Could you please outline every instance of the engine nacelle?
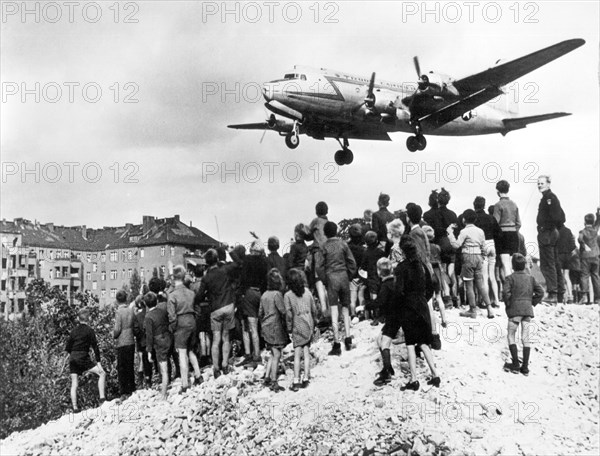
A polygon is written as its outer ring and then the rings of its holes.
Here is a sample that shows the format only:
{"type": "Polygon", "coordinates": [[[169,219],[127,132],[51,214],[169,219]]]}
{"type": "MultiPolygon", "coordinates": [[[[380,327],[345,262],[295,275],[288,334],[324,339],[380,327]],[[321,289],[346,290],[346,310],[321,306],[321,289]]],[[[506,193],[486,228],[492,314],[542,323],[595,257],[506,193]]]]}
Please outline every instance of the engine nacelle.
{"type": "Polygon", "coordinates": [[[375,100],[372,110],[377,113],[382,114],[394,115],[396,108],[394,104],[397,98],[397,94],[393,92],[383,89],[379,89],[374,92],[375,100]]]}
{"type": "Polygon", "coordinates": [[[421,76],[421,80],[419,82],[419,89],[422,93],[434,96],[440,96],[444,98],[455,98],[460,96],[459,92],[453,85],[453,79],[446,75],[438,73],[430,72],[421,76]]]}

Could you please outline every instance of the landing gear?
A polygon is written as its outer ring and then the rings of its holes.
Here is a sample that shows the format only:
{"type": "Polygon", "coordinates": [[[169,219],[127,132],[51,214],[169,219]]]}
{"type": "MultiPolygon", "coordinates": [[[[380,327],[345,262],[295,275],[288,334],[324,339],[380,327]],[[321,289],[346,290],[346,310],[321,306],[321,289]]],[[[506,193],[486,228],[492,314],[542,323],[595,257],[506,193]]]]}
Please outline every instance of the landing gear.
{"type": "Polygon", "coordinates": [[[339,166],[348,165],[352,163],[353,161],[353,152],[349,149],[343,149],[337,151],[334,156],[335,163],[339,166]]]}
{"type": "Polygon", "coordinates": [[[424,136],[422,135],[419,135],[415,136],[410,136],[407,138],[406,145],[407,149],[411,152],[414,152],[418,150],[421,151],[425,149],[427,144],[427,142],[424,136]]]}
{"type": "Polygon", "coordinates": [[[299,136],[295,133],[291,133],[285,136],[285,144],[286,144],[288,148],[293,149],[297,148],[299,144],[299,136]]]}
{"type": "Polygon", "coordinates": [[[348,147],[349,145],[347,138],[343,138],[343,144],[338,137],[337,139],[342,149],[337,151],[334,156],[334,160],[338,166],[348,165],[352,163],[354,158],[353,153],[348,147]]]}

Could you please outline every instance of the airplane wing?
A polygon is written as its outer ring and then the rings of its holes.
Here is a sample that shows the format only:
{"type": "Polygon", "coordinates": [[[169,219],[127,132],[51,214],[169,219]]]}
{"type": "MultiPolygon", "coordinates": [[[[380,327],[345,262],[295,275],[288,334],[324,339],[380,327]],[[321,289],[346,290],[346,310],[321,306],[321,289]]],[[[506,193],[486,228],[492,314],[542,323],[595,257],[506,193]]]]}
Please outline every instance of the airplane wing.
{"type": "Polygon", "coordinates": [[[525,56],[453,82],[453,85],[461,95],[460,99],[449,103],[430,113],[423,113],[417,98],[413,102],[414,110],[420,114],[418,118],[424,131],[436,129],[468,111],[502,94],[501,87],[579,47],[586,42],[582,39],[571,39],[554,45],[525,56]]]}
{"type": "Polygon", "coordinates": [[[524,117],[511,118],[503,119],[503,122],[506,127],[506,133],[515,130],[525,128],[528,124],[562,117],[571,115],[570,113],[560,112],[555,113],[551,113],[547,114],[524,117]]]}
{"type": "Polygon", "coordinates": [[[228,128],[236,129],[253,130],[262,130],[271,129],[268,124],[267,122],[261,122],[259,123],[240,124],[232,125],[228,125],[228,128]]]}
{"type": "Polygon", "coordinates": [[[559,43],[517,59],[499,65],[474,75],[453,82],[454,87],[461,93],[478,91],[486,87],[493,86],[499,87],[503,86],[581,46],[586,42],[582,39],[571,39],[559,43]]]}

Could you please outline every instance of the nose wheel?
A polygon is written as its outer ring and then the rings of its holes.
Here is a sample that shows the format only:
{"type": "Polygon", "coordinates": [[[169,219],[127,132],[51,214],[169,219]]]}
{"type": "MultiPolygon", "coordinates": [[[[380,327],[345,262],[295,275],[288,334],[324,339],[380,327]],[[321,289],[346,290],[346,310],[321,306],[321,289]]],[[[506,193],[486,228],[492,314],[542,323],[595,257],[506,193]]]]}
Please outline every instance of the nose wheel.
{"type": "Polygon", "coordinates": [[[336,138],[342,147],[342,149],[337,151],[334,156],[335,163],[339,166],[348,165],[352,163],[354,158],[353,153],[349,148],[349,143],[347,139],[348,138],[344,138],[342,143],[339,138],[336,138]]]}
{"type": "Polygon", "coordinates": [[[426,138],[421,134],[414,136],[410,136],[407,138],[406,145],[407,149],[411,152],[416,152],[417,150],[421,151],[425,149],[427,144],[426,138]]]}

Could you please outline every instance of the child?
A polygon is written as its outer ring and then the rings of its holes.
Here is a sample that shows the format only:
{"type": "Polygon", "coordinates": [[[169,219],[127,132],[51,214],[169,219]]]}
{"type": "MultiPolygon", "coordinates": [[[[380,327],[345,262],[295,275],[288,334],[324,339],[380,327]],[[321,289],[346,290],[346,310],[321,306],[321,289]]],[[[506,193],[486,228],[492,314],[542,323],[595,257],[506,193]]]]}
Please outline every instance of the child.
{"type": "Polygon", "coordinates": [[[494,314],[492,310],[487,283],[485,283],[483,274],[485,245],[485,236],[483,230],[473,225],[477,218],[476,212],[468,208],[462,215],[465,226],[460,232],[457,240],[455,237],[453,231],[456,226],[455,224],[450,225],[447,230],[449,241],[453,248],[458,249],[462,249],[461,256],[462,261],[461,270],[461,276],[464,281],[470,310],[460,313],[460,316],[474,318],[477,316],[474,288],[474,282],[485,304],[490,319],[494,318],[494,314]]]}
{"type": "Polygon", "coordinates": [[[169,374],[167,365],[171,349],[172,337],[169,331],[169,322],[167,310],[163,307],[157,307],[157,295],[152,292],[148,292],[144,297],[144,301],[148,309],[144,323],[145,327],[147,360],[152,363],[152,352],[155,351],[156,357],[160,367],[161,377],[161,392],[162,398],[166,400],[167,396],[167,389],[169,378],[169,374]]]}
{"type": "Polygon", "coordinates": [[[293,383],[290,389],[295,392],[301,388],[305,388],[309,385],[310,373],[310,356],[309,349],[315,325],[317,314],[316,306],[312,295],[308,289],[304,286],[305,280],[302,272],[296,269],[289,270],[288,281],[289,291],[285,294],[284,299],[286,314],[287,331],[291,333],[294,347],[294,376],[293,383]],[[300,369],[301,355],[304,359],[304,377],[301,382],[300,373],[300,369]]]}
{"type": "Polygon", "coordinates": [[[379,241],[377,235],[374,231],[368,231],[365,236],[365,241],[367,245],[363,258],[361,268],[367,272],[366,307],[365,318],[373,318],[373,323],[377,324],[378,320],[374,317],[377,312],[377,297],[379,289],[379,279],[377,275],[377,269],[376,265],[378,260],[386,255],[379,247],[379,241]]]}
{"type": "Polygon", "coordinates": [[[272,356],[269,360],[266,369],[265,386],[270,386],[271,391],[278,392],[285,390],[277,383],[277,373],[282,351],[285,346],[289,343],[289,339],[286,329],[286,311],[282,295],[280,291],[283,283],[282,276],[277,268],[272,268],[269,272],[267,278],[267,290],[261,295],[259,310],[259,319],[261,323],[261,332],[266,344],[271,350],[272,356]]]}
{"type": "Polygon", "coordinates": [[[88,308],[82,308],[79,312],[79,324],[70,333],[66,346],[66,350],[69,354],[69,361],[71,380],[71,399],[74,414],[79,412],[77,401],[77,392],[79,375],[90,373],[98,375],[98,386],[100,401],[101,404],[105,402],[105,379],[106,375],[101,365],[100,358],[100,354],[95,333],[89,325],[90,311],[88,308]],[[92,363],[89,353],[90,346],[93,350],[97,364],[92,363]]]}
{"type": "Polygon", "coordinates": [[[117,370],[121,400],[124,400],[132,394],[136,389],[135,384],[134,363],[135,355],[135,347],[133,329],[134,312],[132,308],[127,305],[127,293],[123,290],[119,290],[116,295],[116,299],[118,307],[116,312],[113,336],[116,340],[117,354],[117,370]]]}
{"type": "Polygon", "coordinates": [[[400,328],[400,319],[394,287],[394,277],[392,273],[392,261],[387,258],[380,258],[377,262],[377,272],[381,280],[381,284],[379,294],[380,309],[385,321],[382,331],[377,340],[377,344],[381,354],[383,364],[383,368],[379,373],[377,379],[373,382],[377,386],[381,386],[390,382],[392,377],[395,373],[391,363],[391,357],[390,350],[392,341],[396,336],[400,328]]]}
{"type": "Polygon", "coordinates": [[[517,253],[512,256],[511,262],[514,273],[507,277],[504,284],[503,296],[508,318],[508,341],[512,362],[504,364],[504,370],[517,374],[521,372],[526,377],[529,373],[528,365],[530,354],[529,334],[530,320],[534,317],[533,306],[541,302],[544,295],[544,290],[530,274],[525,271],[526,259],[522,254],[517,253]],[[520,323],[521,325],[523,348],[523,363],[519,367],[518,351],[515,336],[520,323]]]}
{"type": "MultiPolygon", "coordinates": [[[[431,243],[429,244],[430,250],[430,259],[433,270],[433,274],[432,279],[434,291],[434,297],[440,312],[442,323],[442,327],[447,327],[447,321],[445,311],[445,305],[441,295],[443,276],[440,266],[441,260],[441,251],[440,247],[432,242],[434,235],[434,229],[430,226],[426,225],[422,228],[431,243]]],[[[436,328],[434,328],[434,333],[435,335],[436,328]]]]}
{"type": "Polygon", "coordinates": [[[590,213],[585,216],[584,221],[585,225],[584,229],[579,232],[578,241],[580,245],[580,254],[581,274],[580,278],[581,290],[581,298],[578,303],[581,304],[590,303],[589,283],[591,279],[595,305],[600,303],[600,291],[599,262],[598,228],[594,222],[594,214],[590,213]]]}

